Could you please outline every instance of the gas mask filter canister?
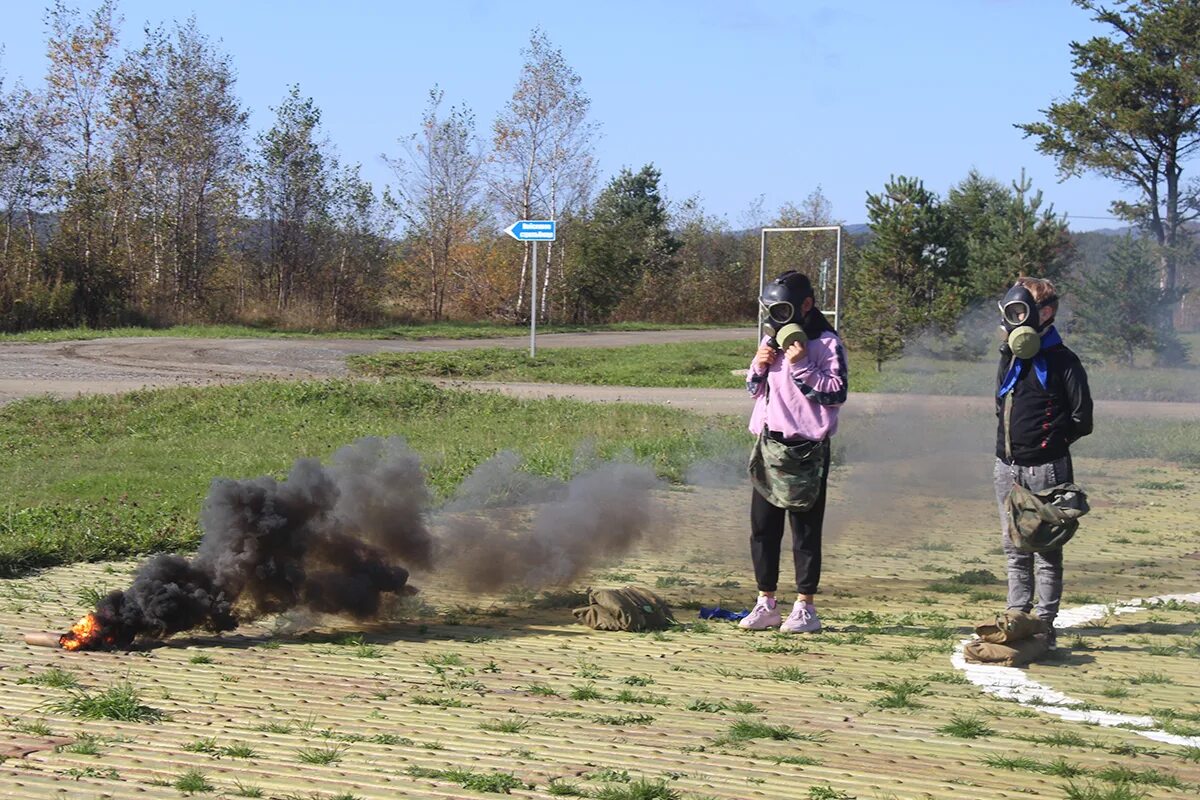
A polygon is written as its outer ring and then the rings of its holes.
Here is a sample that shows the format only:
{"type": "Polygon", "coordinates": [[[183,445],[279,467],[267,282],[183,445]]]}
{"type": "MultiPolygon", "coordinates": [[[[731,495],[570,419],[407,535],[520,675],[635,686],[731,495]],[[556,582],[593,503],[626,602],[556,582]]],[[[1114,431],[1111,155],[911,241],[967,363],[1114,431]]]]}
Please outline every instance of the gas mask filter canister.
{"type": "Polygon", "coordinates": [[[1008,343],[1014,355],[1020,359],[1028,359],[1036,356],[1041,347],[1041,336],[1035,329],[1029,326],[1021,326],[1009,332],[1008,343]]]}

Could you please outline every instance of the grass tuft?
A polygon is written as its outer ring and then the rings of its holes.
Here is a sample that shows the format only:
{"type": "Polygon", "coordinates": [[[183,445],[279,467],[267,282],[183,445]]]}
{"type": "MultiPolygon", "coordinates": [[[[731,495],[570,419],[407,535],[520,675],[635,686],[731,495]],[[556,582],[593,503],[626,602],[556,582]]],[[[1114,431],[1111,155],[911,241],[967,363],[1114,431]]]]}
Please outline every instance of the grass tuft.
{"type": "Polygon", "coordinates": [[[174,788],[185,795],[200,793],[207,793],[215,791],[215,787],[210,783],[204,773],[197,769],[190,769],[178,777],[172,784],[174,788]]]}
{"type": "Polygon", "coordinates": [[[803,683],[808,681],[809,677],[808,673],[794,666],[779,668],[770,671],[769,676],[776,680],[803,683]]]}
{"type": "Polygon", "coordinates": [[[911,698],[926,694],[927,684],[906,679],[901,681],[869,683],[867,688],[886,692],[886,694],[871,703],[876,707],[882,709],[918,708],[922,705],[911,698]]]}
{"type": "Polygon", "coordinates": [[[129,682],[123,681],[101,691],[91,692],[84,690],[74,690],[69,698],[49,704],[50,710],[85,719],[108,719],[127,722],[158,722],[166,717],[165,712],[141,703],[140,694],[129,682]]]}
{"type": "Polygon", "coordinates": [[[256,798],[260,798],[264,797],[263,790],[259,787],[254,785],[242,784],[240,781],[235,779],[234,783],[235,789],[235,796],[239,797],[256,798]]]}
{"type": "Polygon", "coordinates": [[[1063,731],[1045,735],[1033,735],[1022,737],[1027,741],[1052,747],[1069,747],[1086,748],[1091,747],[1091,743],[1081,735],[1073,731],[1063,731]]]}
{"type": "Polygon", "coordinates": [[[304,763],[318,765],[328,765],[340,762],[348,748],[343,744],[320,748],[303,748],[297,751],[297,758],[304,763]]]}
{"type": "Polygon", "coordinates": [[[961,716],[953,715],[949,724],[938,728],[938,732],[958,738],[973,739],[995,735],[995,730],[988,726],[985,721],[974,715],[961,716]]]}
{"type": "Polygon", "coordinates": [[[32,677],[19,679],[18,684],[29,684],[55,688],[74,689],[80,686],[77,677],[70,671],[58,668],[50,668],[32,677]]]}
{"type": "Polygon", "coordinates": [[[414,777],[427,778],[457,783],[465,789],[487,793],[510,794],[513,789],[531,788],[511,773],[498,772],[482,773],[459,769],[436,769],[411,766],[405,770],[406,774],[414,777]]]}
{"type": "Polygon", "coordinates": [[[668,701],[662,697],[650,694],[641,694],[625,688],[612,697],[615,702],[619,702],[646,705],[667,705],[668,701]]]}
{"type": "Polygon", "coordinates": [[[584,797],[588,796],[587,791],[583,788],[576,784],[564,781],[559,778],[554,778],[549,781],[546,788],[547,794],[554,796],[579,797],[584,797]]]}
{"type": "Polygon", "coordinates": [[[530,720],[525,718],[514,717],[506,720],[500,720],[486,721],[479,724],[479,729],[492,732],[515,733],[520,733],[531,727],[534,723],[530,720]]]}
{"type": "Polygon", "coordinates": [[[1121,784],[1105,787],[1098,787],[1089,782],[1081,786],[1074,783],[1069,784],[1066,788],[1064,798],[1066,800],[1144,800],[1149,794],[1144,790],[1138,789],[1127,784],[1121,784]]]}
{"type": "Polygon", "coordinates": [[[655,719],[654,715],[646,714],[625,714],[623,715],[596,715],[591,718],[594,722],[601,724],[610,725],[621,727],[632,725],[644,725],[651,724],[655,719]]]}
{"type": "Polygon", "coordinates": [[[1177,789],[1185,788],[1184,783],[1174,774],[1153,769],[1135,770],[1121,765],[1111,765],[1094,772],[1095,777],[1106,782],[1121,784],[1137,784],[1159,786],[1177,789]]]}
{"type": "Polygon", "coordinates": [[[762,722],[750,720],[738,720],[732,724],[727,732],[719,741],[723,743],[738,743],[758,739],[766,739],[778,741],[783,741],[801,738],[800,734],[789,726],[777,726],[762,722]]]}
{"type": "Polygon", "coordinates": [[[798,755],[791,755],[789,756],[776,756],[771,759],[775,764],[784,764],[800,766],[816,766],[821,764],[820,760],[808,756],[798,755]]]}
{"type": "Polygon", "coordinates": [[[425,695],[413,695],[409,699],[412,703],[417,705],[434,706],[444,708],[462,708],[467,707],[470,705],[457,698],[448,698],[436,697],[425,695]]]}
{"type": "Polygon", "coordinates": [[[258,753],[246,743],[238,742],[234,742],[233,744],[220,747],[217,751],[218,757],[225,757],[241,759],[251,759],[257,757],[258,753]]]}
{"type": "Polygon", "coordinates": [[[836,789],[828,784],[821,784],[810,788],[806,796],[808,800],[854,800],[854,796],[848,794],[836,789]]]}
{"type": "Polygon", "coordinates": [[[1181,481],[1141,481],[1134,484],[1134,488],[1155,491],[1179,491],[1186,488],[1186,484],[1181,481]]]}
{"type": "Polygon", "coordinates": [[[594,683],[590,682],[581,686],[573,686],[569,697],[574,700],[585,701],[599,699],[603,699],[603,695],[596,687],[594,683]]]}
{"type": "Polygon", "coordinates": [[[1141,672],[1128,679],[1131,684],[1136,685],[1163,685],[1175,683],[1171,676],[1158,672],[1141,672]]]}
{"type": "Polygon", "coordinates": [[[644,687],[656,683],[653,679],[648,676],[636,675],[631,675],[622,679],[622,683],[631,686],[637,686],[644,687]]]}
{"type": "Polygon", "coordinates": [[[211,754],[217,752],[217,741],[215,737],[210,737],[195,740],[184,745],[182,749],[187,752],[211,754]]]}
{"type": "Polygon", "coordinates": [[[85,755],[98,755],[100,752],[100,739],[96,735],[84,733],[78,736],[76,740],[72,743],[63,747],[64,751],[76,754],[85,755]]]}
{"type": "Polygon", "coordinates": [[[1020,771],[1041,772],[1041,763],[1032,757],[1024,756],[1010,757],[997,754],[988,754],[983,757],[982,762],[990,768],[1014,771],[1020,771]]]}
{"type": "Polygon", "coordinates": [[[383,649],[377,645],[365,643],[361,643],[356,645],[353,651],[353,656],[359,658],[371,659],[382,658],[384,654],[383,649]]]}
{"type": "Polygon", "coordinates": [[[678,800],[680,794],[669,786],[667,782],[662,780],[654,781],[642,778],[626,783],[620,783],[608,784],[594,791],[591,796],[597,800],[678,800]]]}

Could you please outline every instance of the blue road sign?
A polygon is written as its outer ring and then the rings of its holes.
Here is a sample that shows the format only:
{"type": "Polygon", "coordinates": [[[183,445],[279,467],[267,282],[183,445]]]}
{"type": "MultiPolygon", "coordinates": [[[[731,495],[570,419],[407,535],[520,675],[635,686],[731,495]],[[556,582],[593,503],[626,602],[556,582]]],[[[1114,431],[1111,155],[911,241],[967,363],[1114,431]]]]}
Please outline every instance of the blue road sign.
{"type": "Polygon", "coordinates": [[[554,241],[556,237],[556,220],[519,220],[505,230],[507,234],[520,241],[554,241]]]}

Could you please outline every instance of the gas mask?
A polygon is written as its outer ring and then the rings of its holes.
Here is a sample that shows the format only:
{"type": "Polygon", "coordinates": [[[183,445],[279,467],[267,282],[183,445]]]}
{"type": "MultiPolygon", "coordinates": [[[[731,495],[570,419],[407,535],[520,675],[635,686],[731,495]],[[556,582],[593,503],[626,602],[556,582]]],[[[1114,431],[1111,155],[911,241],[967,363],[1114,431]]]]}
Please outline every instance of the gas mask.
{"type": "Polygon", "coordinates": [[[1040,322],[1041,309],[1057,299],[1053,294],[1040,303],[1036,302],[1027,288],[1021,285],[1014,285],[999,304],[1003,326],[1008,335],[1007,339],[1009,347],[1017,358],[1026,359],[1034,357],[1041,350],[1041,331],[1053,322],[1053,317],[1044,324],[1040,322]]]}
{"type": "Polygon", "coordinates": [[[773,342],[774,346],[781,350],[786,350],[795,342],[807,340],[808,336],[803,327],[803,316],[801,310],[804,300],[813,297],[812,285],[805,276],[793,271],[781,275],[765,287],[759,302],[767,317],[764,329],[773,342]]]}

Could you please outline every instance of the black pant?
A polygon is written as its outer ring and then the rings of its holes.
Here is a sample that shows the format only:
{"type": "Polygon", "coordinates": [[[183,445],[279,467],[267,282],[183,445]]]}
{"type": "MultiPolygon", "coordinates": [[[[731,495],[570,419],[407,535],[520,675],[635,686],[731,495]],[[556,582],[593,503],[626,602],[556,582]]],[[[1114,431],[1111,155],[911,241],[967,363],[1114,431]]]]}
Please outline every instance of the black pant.
{"type": "Polygon", "coordinates": [[[772,504],[760,495],[758,491],[752,489],[751,520],[751,553],[759,592],[773,592],[777,590],[785,515],[791,524],[795,577],[798,594],[813,594],[817,592],[821,571],[821,538],[826,499],[826,487],[829,468],[830,447],[826,449],[820,492],[814,506],[807,511],[786,511],[772,504]]]}

